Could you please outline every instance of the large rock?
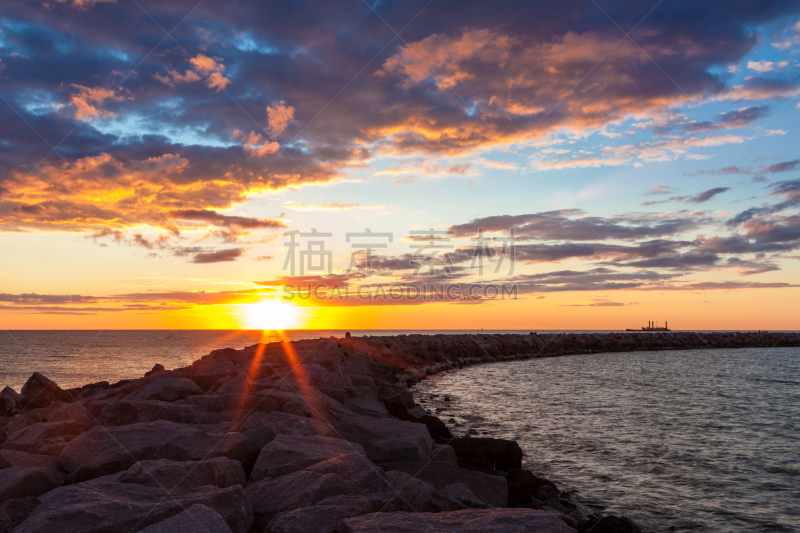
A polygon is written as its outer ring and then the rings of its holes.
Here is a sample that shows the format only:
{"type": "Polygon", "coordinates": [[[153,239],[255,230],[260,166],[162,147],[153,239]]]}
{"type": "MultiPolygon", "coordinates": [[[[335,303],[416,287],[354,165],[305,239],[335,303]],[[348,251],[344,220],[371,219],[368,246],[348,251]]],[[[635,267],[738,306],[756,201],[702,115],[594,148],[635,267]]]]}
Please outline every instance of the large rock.
{"type": "Polygon", "coordinates": [[[0,533],[10,533],[14,528],[25,520],[41,503],[36,497],[30,496],[6,501],[0,505],[0,533]]]}
{"type": "Polygon", "coordinates": [[[211,485],[222,488],[246,484],[246,477],[241,463],[226,457],[218,457],[201,461],[185,461],[179,462],[162,459],[151,461],[139,461],[116,478],[118,483],[134,483],[154,487],[161,487],[171,490],[177,488],[183,490],[190,489],[206,485],[211,485]]]}
{"type": "Polygon", "coordinates": [[[6,448],[36,454],[44,454],[57,456],[66,444],[76,436],[91,428],[95,424],[90,420],[59,420],[32,424],[8,436],[6,448]]]}
{"type": "Polygon", "coordinates": [[[190,405],[156,402],[158,401],[141,401],[115,400],[104,404],[101,408],[99,420],[104,426],[119,426],[159,420],[191,424],[213,424],[221,422],[228,418],[222,413],[210,413],[201,411],[190,405]]]}
{"type": "Polygon", "coordinates": [[[339,421],[338,427],[341,434],[348,440],[361,444],[364,448],[368,457],[376,462],[424,462],[428,460],[435,444],[424,425],[403,421],[350,414],[342,417],[339,421]]]}
{"type": "Polygon", "coordinates": [[[268,413],[260,412],[254,413],[245,420],[245,429],[252,429],[260,427],[270,427],[276,434],[304,436],[311,435],[318,435],[335,438],[337,435],[333,427],[326,423],[313,418],[304,417],[276,411],[268,413]]]}
{"type": "Polygon", "coordinates": [[[62,485],[66,477],[66,473],[60,468],[55,458],[48,456],[35,455],[17,451],[3,450],[0,453],[0,503],[13,499],[41,495],[62,485]]]}
{"type": "Polygon", "coordinates": [[[453,512],[432,514],[426,513],[378,513],[352,518],[345,519],[339,529],[339,533],[416,533],[420,532],[437,533],[451,533],[455,531],[462,533],[572,533],[576,531],[567,525],[554,513],[529,509],[497,509],[477,510],[471,509],[453,512]]]}
{"type": "Polygon", "coordinates": [[[436,513],[440,512],[461,510],[468,507],[452,499],[438,491],[430,484],[400,471],[391,471],[386,474],[397,495],[393,501],[394,507],[413,512],[436,513]]]}
{"type": "Polygon", "coordinates": [[[365,455],[358,453],[349,453],[315,464],[305,470],[309,472],[321,474],[335,474],[345,481],[348,489],[348,493],[366,495],[389,491],[393,490],[385,471],[372,463],[365,455]]]}
{"type": "Polygon", "coordinates": [[[318,435],[328,437],[337,438],[336,432],[329,424],[315,419],[303,417],[278,411],[268,412],[256,412],[246,418],[246,420],[236,428],[249,440],[252,450],[259,451],[279,434],[297,436],[318,435]]]}
{"type": "Polygon", "coordinates": [[[319,462],[352,452],[365,453],[361,445],[344,440],[314,435],[310,436],[278,435],[270,443],[263,447],[260,453],[250,476],[250,481],[257,481],[269,477],[277,477],[304,469],[319,462]]]}
{"type": "Polygon", "coordinates": [[[146,460],[167,459],[178,461],[196,461],[221,456],[226,456],[241,462],[246,461],[249,451],[249,444],[246,438],[239,433],[210,433],[200,427],[164,421],[155,421],[116,427],[95,427],[70,441],[59,457],[59,463],[69,474],[71,482],[78,482],[125,470],[138,461],[146,460]]]}
{"type": "Polygon", "coordinates": [[[349,495],[337,496],[323,500],[316,505],[281,513],[275,516],[268,525],[267,530],[271,533],[331,533],[338,532],[339,526],[343,519],[375,512],[384,512],[392,510],[387,508],[394,495],[389,493],[382,493],[374,495],[366,496],[349,495]]]}
{"type": "Polygon", "coordinates": [[[155,400],[171,402],[186,398],[193,395],[203,394],[204,391],[193,381],[185,378],[161,377],[153,381],[136,394],[136,399],[147,400],[155,400]]]}
{"type": "Polygon", "coordinates": [[[174,516],[156,524],[147,527],[139,532],[141,533],[231,533],[231,530],[221,515],[212,509],[201,504],[195,504],[184,511],[174,516]]]}
{"type": "Polygon", "coordinates": [[[318,463],[304,470],[276,478],[268,478],[250,485],[246,490],[246,494],[253,507],[254,517],[254,526],[258,531],[262,531],[277,514],[314,505],[328,498],[343,495],[373,495],[377,493],[394,492],[384,471],[374,465],[362,454],[352,453],[318,463]]]}
{"type": "Polygon", "coordinates": [[[463,483],[455,483],[444,487],[441,491],[441,493],[451,499],[460,503],[468,508],[492,508],[492,506],[483,502],[463,483]]]}
{"type": "Polygon", "coordinates": [[[0,417],[4,417],[11,416],[15,411],[19,394],[10,387],[5,387],[0,393],[0,417]]]}
{"type": "MultiPolygon", "coordinates": [[[[13,533],[114,533],[122,531],[136,531],[174,516],[195,504],[201,504],[212,509],[222,516],[230,529],[235,533],[246,533],[252,522],[252,510],[240,486],[221,489],[210,485],[187,491],[168,491],[162,488],[133,484],[116,483],[103,479],[59,488],[39,497],[41,503],[26,520],[15,529],[13,533]]],[[[197,530],[203,531],[198,525],[197,530]]]]}
{"type": "MultiPolygon", "coordinates": [[[[444,423],[438,418],[428,414],[418,406],[409,409],[399,397],[384,400],[385,409],[393,416],[401,420],[422,424],[426,426],[432,438],[439,442],[444,441],[448,441],[453,438],[452,434],[444,423]]],[[[411,403],[414,403],[412,398],[411,403]]]]}
{"type": "Polygon", "coordinates": [[[447,442],[455,451],[458,466],[471,470],[476,470],[485,472],[506,471],[513,469],[521,469],[523,452],[516,441],[488,438],[457,438],[447,442]]]}
{"type": "Polygon", "coordinates": [[[38,372],[34,372],[32,376],[25,383],[17,400],[20,411],[27,411],[32,409],[45,407],[56,401],[67,403],[74,401],[73,397],[61,388],[54,382],[38,372]]]}
{"type": "Polygon", "coordinates": [[[464,483],[481,502],[497,507],[506,507],[508,490],[506,480],[502,477],[464,469],[450,463],[434,461],[426,464],[410,463],[385,463],[381,465],[386,471],[401,471],[431,484],[439,491],[455,483],[464,483]]]}
{"type": "Polygon", "coordinates": [[[278,514],[284,512],[311,506],[329,497],[348,493],[348,487],[342,478],[335,474],[323,474],[301,471],[274,479],[269,478],[248,486],[245,493],[253,508],[254,531],[264,531],[268,523],[278,514]]]}
{"type": "Polygon", "coordinates": [[[532,503],[532,498],[535,498],[542,487],[549,487],[555,494],[558,499],[559,493],[557,487],[553,482],[535,475],[529,471],[518,469],[512,469],[507,472],[506,478],[508,486],[508,507],[519,507],[538,508],[532,503]]]}
{"type": "Polygon", "coordinates": [[[345,399],[344,406],[354,413],[379,418],[392,418],[392,417],[383,405],[375,399],[367,398],[352,398],[350,399],[345,399]]]}

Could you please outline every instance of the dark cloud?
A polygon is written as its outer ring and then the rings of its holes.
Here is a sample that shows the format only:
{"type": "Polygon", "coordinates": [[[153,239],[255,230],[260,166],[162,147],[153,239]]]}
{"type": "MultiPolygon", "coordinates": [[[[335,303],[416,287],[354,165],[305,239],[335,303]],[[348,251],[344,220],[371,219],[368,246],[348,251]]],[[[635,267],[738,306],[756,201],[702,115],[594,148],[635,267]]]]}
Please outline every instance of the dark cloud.
{"type": "Polygon", "coordinates": [[[615,239],[630,240],[643,238],[672,236],[696,229],[700,226],[702,219],[689,217],[661,218],[656,216],[612,217],[608,218],[584,216],[586,212],[579,210],[559,210],[532,214],[518,215],[501,215],[475,219],[467,223],[448,227],[459,237],[473,236],[479,233],[480,228],[488,232],[499,232],[508,233],[510,228],[515,228],[517,237],[531,239],[562,240],[576,240],[581,241],[615,239]]]}
{"type": "Polygon", "coordinates": [[[716,121],[694,122],[687,124],[686,129],[691,132],[702,132],[723,129],[736,128],[748,126],[753,122],[767,115],[769,111],[769,106],[750,106],[725,113],[721,113],[716,121]]]}
{"type": "Polygon", "coordinates": [[[783,198],[783,201],[776,204],[749,208],[741,212],[726,222],[729,227],[736,227],[758,216],[767,216],[795,206],[800,204],[800,180],[789,180],[771,184],[770,189],[769,196],[774,197],[783,198]]]}
{"type": "Polygon", "coordinates": [[[686,198],[685,201],[691,203],[702,203],[706,202],[710,200],[717,195],[730,190],[730,187],[719,187],[706,190],[692,197],[686,198]]]}
{"type": "Polygon", "coordinates": [[[288,227],[283,221],[278,219],[261,219],[238,216],[229,216],[220,214],[212,210],[183,210],[170,212],[169,216],[174,219],[198,221],[225,227],[238,227],[251,229],[262,228],[268,228],[275,229],[288,227]]]}
{"type": "Polygon", "coordinates": [[[670,186],[664,185],[658,185],[649,190],[645,192],[645,195],[657,195],[668,194],[677,189],[670,186]]]}
{"type": "Polygon", "coordinates": [[[694,196],[673,196],[666,200],[658,201],[651,201],[645,202],[641,205],[650,206],[675,201],[689,203],[703,203],[708,201],[717,195],[730,190],[730,187],[719,187],[703,191],[694,196]]]}
{"type": "Polygon", "coordinates": [[[762,172],[773,173],[785,172],[790,171],[797,169],[800,164],[800,160],[793,160],[791,161],[782,162],[766,166],[761,168],[762,172]]]}
{"type": "Polygon", "coordinates": [[[202,252],[195,254],[191,262],[201,264],[225,262],[230,262],[234,261],[243,255],[246,250],[242,248],[231,248],[212,252],[202,252]]]}

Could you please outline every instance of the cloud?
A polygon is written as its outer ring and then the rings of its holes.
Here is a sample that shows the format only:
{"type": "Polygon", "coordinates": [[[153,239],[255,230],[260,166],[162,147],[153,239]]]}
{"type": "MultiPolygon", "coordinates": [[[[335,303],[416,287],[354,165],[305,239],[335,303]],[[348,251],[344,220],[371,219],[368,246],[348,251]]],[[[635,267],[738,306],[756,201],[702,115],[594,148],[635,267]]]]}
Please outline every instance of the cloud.
{"type": "Polygon", "coordinates": [[[359,209],[378,210],[387,208],[383,205],[362,205],[358,203],[345,203],[335,202],[323,205],[311,205],[303,203],[297,204],[291,204],[286,206],[286,208],[303,211],[318,211],[350,209],[359,209]]]}
{"type": "Polygon", "coordinates": [[[675,201],[689,203],[704,203],[710,200],[719,194],[720,194],[731,189],[728,187],[718,187],[703,191],[694,196],[673,196],[666,200],[658,201],[648,201],[643,203],[642,205],[649,206],[675,201]]]}
{"type": "Polygon", "coordinates": [[[748,61],[747,68],[754,71],[759,73],[763,73],[770,72],[774,70],[784,68],[789,65],[788,61],[775,62],[760,60],[762,61],[748,61]]]}
{"type": "Polygon", "coordinates": [[[800,86],[795,81],[778,79],[754,78],[745,83],[734,87],[717,97],[720,100],[762,100],[778,98],[790,98],[800,94],[800,86]]]}
{"type": "Polygon", "coordinates": [[[268,127],[270,132],[273,136],[277,136],[283,133],[288,125],[294,120],[295,108],[287,105],[283,100],[270,106],[269,105],[266,109],[268,117],[268,127]]]}
{"type": "Polygon", "coordinates": [[[467,223],[454,225],[449,227],[457,237],[475,236],[482,227],[485,232],[508,233],[510,228],[515,228],[517,237],[533,239],[558,240],[575,240],[584,241],[614,239],[627,240],[676,235],[699,228],[703,218],[684,216],[665,218],[647,215],[624,217],[590,217],[582,210],[558,210],[531,214],[491,216],[475,219],[467,223]]]}
{"type": "Polygon", "coordinates": [[[760,171],[770,173],[775,173],[791,171],[797,169],[800,164],[800,160],[794,160],[790,161],[782,162],[762,167],[760,171]]]}
{"type": "Polygon", "coordinates": [[[232,82],[222,74],[226,69],[219,58],[212,58],[199,53],[196,57],[189,59],[194,69],[188,70],[182,75],[177,70],[168,70],[167,75],[163,75],[159,73],[154,73],[153,78],[171,87],[181,84],[199,81],[205,77],[205,82],[206,86],[219,92],[225,89],[232,82]]]}
{"type": "Polygon", "coordinates": [[[230,262],[234,261],[243,255],[246,250],[242,248],[231,248],[212,252],[203,252],[195,254],[191,261],[192,263],[203,264],[225,262],[230,262]]]}
{"type": "Polygon", "coordinates": [[[115,93],[114,90],[100,87],[91,88],[75,84],[71,84],[80,92],[71,96],[72,103],[75,108],[75,118],[79,120],[96,117],[105,118],[109,118],[115,115],[112,111],[103,110],[97,108],[106,101],[119,102],[132,98],[124,95],[115,93]]]}
{"type": "Polygon", "coordinates": [[[54,0],[58,3],[68,4],[71,2],[72,7],[83,10],[96,4],[101,3],[115,3],[117,0],[54,0]]]}
{"type": "Polygon", "coordinates": [[[657,185],[643,194],[648,195],[655,195],[668,194],[676,189],[670,186],[664,185],[657,185]]]}
{"type": "Polygon", "coordinates": [[[716,122],[691,122],[686,125],[686,129],[690,132],[711,131],[721,129],[741,128],[749,125],[757,120],[769,114],[769,106],[752,106],[734,110],[727,113],[720,113],[716,122]]]}
{"type": "Polygon", "coordinates": [[[728,187],[718,187],[703,191],[695,196],[685,199],[686,202],[693,203],[702,203],[706,202],[710,200],[719,194],[723,193],[731,189],[728,187]]]}
{"type": "Polygon", "coordinates": [[[262,135],[253,131],[247,134],[240,130],[234,130],[232,137],[242,142],[244,146],[244,150],[252,156],[257,157],[262,157],[269,154],[274,154],[280,149],[280,145],[276,142],[270,142],[262,135]]]}
{"type": "MultiPolygon", "coordinates": [[[[466,165],[494,148],[512,150],[548,140],[552,134],[583,136],[608,129],[633,116],[644,121],[698,101],[776,98],[797,94],[798,86],[789,69],[758,75],[732,88],[718,67],[743,63],[758,43],[760,30],[797,13],[792,4],[748,4],[733,10],[718,2],[699,4],[687,18],[683,4],[662,5],[636,27],[636,45],[577,0],[539,6],[534,12],[503,0],[491,6],[471,4],[459,9],[433,3],[402,42],[386,43],[386,26],[369,10],[335,10],[327,3],[268,5],[247,0],[230,5],[205,3],[172,32],[180,47],[169,43],[147,55],[164,36],[134,4],[118,1],[87,10],[90,0],[65,0],[44,10],[39,2],[12,2],[4,8],[3,61],[3,96],[19,110],[22,119],[6,106],[0,107],[0,187],[7,192],[0,207],[0,229],[7,231],[66,231],[93,234],[107,227],[132,243],[137,232],[152,243],[155,231],[177,236],[201,223],[173,217],[172,212],[191,210],[227,211],[261,194],[306,184],[331,182],[355,167],[368,169],[375,159],[413,156],[441,175],[463,175],[474,171],[466,165]],[[50,149],[33,129],[45,138],[60,140],[59,152],[68,162],[49,156],[50,149]],[[277,137],[292,132],[292,124],[303,124],[302,136],[279,146],[277,137]],[[251,122],[265,114],[269,137],[251,122]],[[275,157],[266,169],[264,159],[280,148],[288,157],[275,157]]],[[[707,135],[708,131],[754,123],[766,108],[759,103],[715,116],[709,125],[653,141],[606,145],[593,154],[573,150],[531,160],[532,170],[631,164],[681,159],[702,148],[747,142],[745,135],[707,135]]],[[[679,234],[701,224],[688,215],[661,221],[565,214],[529,224],[531,238],[576,237],[579,243],[613,238],[640,239],[679,234]]],[[[377,8],[387,21],[412,20],[426,4],[415,1],[377,8]]],[[[180,21],[193,6],[168,1],[148,6],[154,19],[180,21]]],[[[611,7],[609,13],[625,29],[638,24],[643,14],[632,3],[611,7]]],[[[397,181],[418,179],[420,169],[393,159],[392,168],[413,170],[397,181]]]]}
{"type": "Polygon", "coordinates": [[[202,78],[198,74],[191,70],[187,70],[184,74],[181,74],[177,71],[173,70],[169,70],[166,76],[159,73],[153,74],[153,77],[159,81],[171,87],[174,87],[179,84],[185,83],[189,83],[201,80],[202,78]]]}

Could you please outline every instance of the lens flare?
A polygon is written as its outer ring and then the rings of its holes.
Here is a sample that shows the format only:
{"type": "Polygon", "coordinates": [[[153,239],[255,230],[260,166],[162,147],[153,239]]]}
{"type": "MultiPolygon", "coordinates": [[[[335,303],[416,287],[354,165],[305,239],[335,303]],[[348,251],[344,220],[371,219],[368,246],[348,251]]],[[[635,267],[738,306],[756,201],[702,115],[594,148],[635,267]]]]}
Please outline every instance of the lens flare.
{"type": "Polygon", "coordinates": [[[299,321],[299,311],[297,307],[277,299],[266,299],[258,303],[247,305],[246,319],[248,328],[262,330],[277,330],[290,329],[297,326],[299,321]]]}

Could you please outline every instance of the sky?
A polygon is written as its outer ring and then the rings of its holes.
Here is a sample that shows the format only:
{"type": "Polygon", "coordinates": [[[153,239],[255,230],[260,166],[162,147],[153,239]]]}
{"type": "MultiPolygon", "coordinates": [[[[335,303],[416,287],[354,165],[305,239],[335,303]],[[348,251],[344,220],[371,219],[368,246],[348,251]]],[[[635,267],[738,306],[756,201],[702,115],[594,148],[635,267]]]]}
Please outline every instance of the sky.
{"type": "Polygon", "coordinates": [[[2,329],[625,329],[656,323],[675,329],[797,329],[800,324],[800,1],[729,2],[568,0],[558,2],[386,1],[315,2],[100,0],[5,0],[0,8],[0,320],[2,329]]]}

